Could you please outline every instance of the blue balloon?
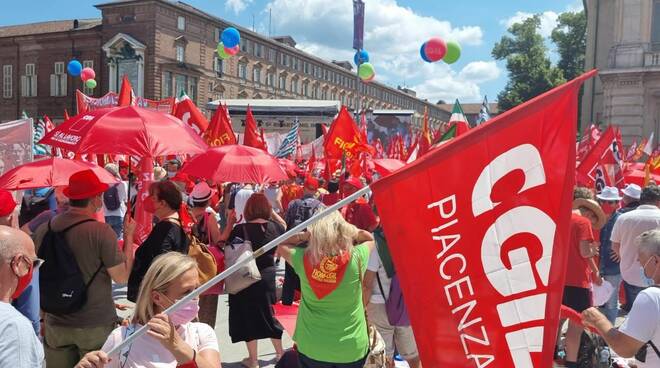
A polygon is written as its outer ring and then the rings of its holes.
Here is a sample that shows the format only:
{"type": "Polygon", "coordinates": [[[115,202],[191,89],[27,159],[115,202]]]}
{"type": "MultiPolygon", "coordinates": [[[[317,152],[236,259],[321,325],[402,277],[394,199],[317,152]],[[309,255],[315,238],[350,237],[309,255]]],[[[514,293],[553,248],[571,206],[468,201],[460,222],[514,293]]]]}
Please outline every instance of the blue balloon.
{"type": "Polygon", "coordinates": [[[225,47],[230,48],[232,48],[240,44],[240,35],[239,31],[235,28],[231,27],[227,27],[229,28],[224,29],[221,35],[221,40],[225,47]]]}
{"type": "Polygon", "coordinates": [[[82,64],[77,60],[72,60],[68,63],[67,68],[67,70],[70,75],[74,77],[76,77],[80,75],[83,68],[82,64]]]}
{"type": "Polygon", "coordinates": [[[427,58],[425,51],[426,43],[423,43],[420,49],[420,55],[423,60],[430,63],[433,62],[427,58]]]}
{"type": "Polygon", "coordinates": [[[369,55],[367,51],[365,50],[360,50],[355,53],[354,58],[354,62],[356,66],[360,66],[359,65],[364,63],[369,62],[369,55]]]}

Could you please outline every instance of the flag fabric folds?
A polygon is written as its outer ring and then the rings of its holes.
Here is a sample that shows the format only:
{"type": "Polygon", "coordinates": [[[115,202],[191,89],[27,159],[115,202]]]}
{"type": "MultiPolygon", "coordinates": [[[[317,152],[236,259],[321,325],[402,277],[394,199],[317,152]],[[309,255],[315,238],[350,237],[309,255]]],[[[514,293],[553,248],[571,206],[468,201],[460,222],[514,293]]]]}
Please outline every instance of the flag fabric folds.
{"type": "Polygon", "coordinates": [[[219,146],[227,144],[237,144],[237,139],[232,127],[228,112],[225,106],[219,104],[209,124],[208,129],[204,132],[202,136],[207,144],[211,147],[219,146]]]}
{"type": "Polygon", "coordinates": [[[265,143],[262,139],[260,134],[257,130],[257,124],[252,113],[251,107],[248,106],[246,114],[245,125],[244,138],[243,143],[244,145],[268,151],[265,143]]]}
{"type": "Polygon", "coordinates": [[[452,109],[452,113],[449,120],[449,127],[456,126],[456,132],[454,136],[457,137],[465,133],[469,130],[469,124],[458,99],[456,99],[455,103],[452,109]]]}
{"type": "Polygon", "coordinates": [[[488,103],[487,96],[484,96],[484,99],[475,125],[479,125],[485,122],[490,119],[490,112],[488,103]]]}
{"type": "Polygon", "coordinates": [[[124,74],[118,98],[117,106],[123,107],[126,106],[130,106],[135,104],[135,98],[132,87],[128,78],[126,74],[124,74]]]}
{"type": "Polygon", "coordinates": [[[361,134],[355,122],[345,106],[342,107],[338,115],[331,125],[325,139],[324,145],[326,157],[335,158],[341,158],[344,152],[349,158],[355,156],[360,152],[366,151],[373,154],[375,150],[362,141],[361,134]]]}
{"type": "Polygon", "coordinates": [[[192,127],[198,134],[204,133],[208,127],[208,122],[206,118],[197,107],[193,101],[182,91],[177,101],[175,108],[174,115],[185,123],[192,127]]]}
{"type": "Polygon", "coordinates": [[[623,171],[622,167],[623,159],[623,148],[621,142],[621,138],[620,131],[613,126],[609,126],[593,147],[586,155],[577,167],[576,172],[577,182],[582,185],[595,188],[598,194],[604,186],[623,187],[623,171]]]}
{"type": "Polygon", "coordinates": [[[375,202],[400,281],[422,361],[428,367],[550,367],[552,363],[564,283],[575,167],[575,142],[578,92],[583,80],[594,75],[594,70],[494,118],[490,122],[434,150],[396,173],[372,184],[375,202]]]}
{"type": "Polygon", "coordinates": [[[290,131],[286,135],[274,157],[281,158],[287,158],[291,156],[295,153],[298,144],[299,138],[299,128],[300,124],[298,119],[296,119],[290,131]]]}

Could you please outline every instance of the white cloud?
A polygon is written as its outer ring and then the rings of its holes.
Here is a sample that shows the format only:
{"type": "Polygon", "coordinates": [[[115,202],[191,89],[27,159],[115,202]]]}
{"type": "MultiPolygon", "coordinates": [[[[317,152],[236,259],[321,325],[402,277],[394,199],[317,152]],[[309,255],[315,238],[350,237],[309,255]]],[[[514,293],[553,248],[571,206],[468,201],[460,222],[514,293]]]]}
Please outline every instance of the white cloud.
{"type": "MultiPolygon", "coordinates": [[[[557,25],[557,21],[559,14],[553,11],[546,11],[539,14],[540,20],[540,34],[544,37],[548,37],[551,35],[552,31],[557,25]]],[[[500,21],[502,25],[506,26],[507,29],[513,25],[513,24],[522,22],[529,18],[533,17],[534,14],[519,11],[514,15],[507,19],[500,21]]]]}
{"type": "Polygon", "coordinates": [[[462,79],[476,83],[480,83],[490,81],[499,78],[501,71],[497,66],[496,61],[476,61],[468,63],[460,72],[459,75],[462,79]]]}
{"type": "Polygon", "coordinates": [[[225,6],[226,8],[231,10],[236,14],[238,14],[247,8],[247,6],[254,0],[226,0],[225,2],[225,6]]]}
{"type": "MultiPolygon", "coordinates": [[[[424,63],[419,56],[419,49],[422,43],[434,36],[459,42],[463,47],[478,46],[483,43],[483,30],[478,26],[456,26],[447,21],[416,13],[410,8],[399,5],[396,0],[371,0],[366,3],[364,45],[376,70],[378,81],[394,85],[403,84],[413,85],[413,89],[419,87],[418,96],[433,101],[439,94],[446,98],[459,98],[469,96],[478,98],[479,92],[478,82],[466,81],[444,63],[424,63]]],[[[272,0],[264,9],[272,9],[272,16],[275,33],[279,35],[289,34],[295,38],[300,49],[327,60],[352,60],[354,52],[352,48],[353,32],[353,13],[351,0],[272,0]]]]}

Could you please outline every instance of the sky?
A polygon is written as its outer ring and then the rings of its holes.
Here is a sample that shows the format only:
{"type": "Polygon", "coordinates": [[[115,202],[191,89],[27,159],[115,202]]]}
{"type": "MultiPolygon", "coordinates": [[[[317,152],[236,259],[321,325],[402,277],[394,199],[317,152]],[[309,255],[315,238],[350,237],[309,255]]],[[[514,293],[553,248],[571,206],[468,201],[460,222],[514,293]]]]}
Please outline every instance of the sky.
{"type": "MultiPolygon", "coordinates": [[[[418,97],[434,102],[441,100],[451,102],[458,98],[462,102],[481,102],[486,95],[492,103],[508,81],[504,61],[495,61],[490,54],[494,46],[507,32],[507,27],[534,14],[540,14],[542,20],[540,32],[546,39],[551,58],[556,62],[557,56],[549,37],[559,14],[566,11],[578,11],[582,9],[582,0],[509,0],[505,1],[475,0],[444,1],[436,0],[365,0],[365,38],[364,45],[376,70],[376,80],[393,87],[403,86],[416,90],[418,97]],[[462,48],[461,58],[455,64],[449,65],[443,62],[427,63],[420,58],[419,51],[421,44],[432,37],[439,37],[447,41],[458,41],[462,48]]],[[[269,23],[271,35],[290,35],[296,40],[298,48],[328,60],[353,60],[352,39],[352,0],[186,0],[185,2],[204,11],[269,36],[269,23]]],[[[108,1],[66,0],[7,1],[0,13],[0,26],[51,20],[100,17],[100,12],[92,5],[108,1]]]]}

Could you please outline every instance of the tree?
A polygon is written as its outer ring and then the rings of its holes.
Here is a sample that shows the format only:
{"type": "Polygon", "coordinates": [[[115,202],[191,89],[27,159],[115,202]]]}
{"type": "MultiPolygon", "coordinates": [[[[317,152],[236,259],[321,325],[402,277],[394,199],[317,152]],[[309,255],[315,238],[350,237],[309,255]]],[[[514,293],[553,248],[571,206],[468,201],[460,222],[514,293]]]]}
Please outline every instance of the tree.
{"type": "Polygon", "coordinates": [[[562,71],[552,65],[547,55],[547,50],[543,38],[538,32],[540,25],[540,20],[538,16],[533,16],[520,23],[516,23],[507,30],[512,36],[506,35],[496,44],[492,51],[493,57],[497,60],[506,60],[506,67],[508,71],[509,80],[503,91],[498,94],[498,105],[502,112],[531,99],[564,82],[562,71]]]}
{"type": "Polygon", "coordinates": [[[584,72],[586,44],[586,35],[587,21],[584,10],[576,13],[570,12],[562,13],[558,18],[558,26],[552,31],[551,38],[557,48],[560,58],[558,62],[557,67],[562,70],[565,79],[570,80],[578,76],[584,72]]]}

